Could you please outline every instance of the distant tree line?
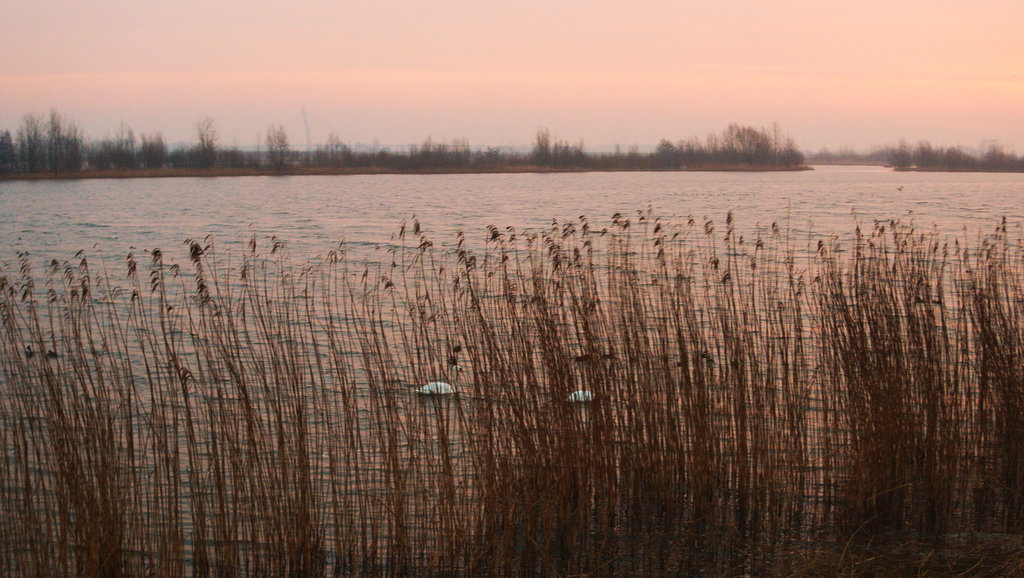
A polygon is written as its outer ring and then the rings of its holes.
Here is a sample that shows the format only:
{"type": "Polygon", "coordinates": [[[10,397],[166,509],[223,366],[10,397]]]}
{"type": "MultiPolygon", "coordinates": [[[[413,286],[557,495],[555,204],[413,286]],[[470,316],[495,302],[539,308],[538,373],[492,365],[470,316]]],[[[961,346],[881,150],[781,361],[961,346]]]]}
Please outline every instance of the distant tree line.
{"type": "Polygon", "coordinates": [[[85,151],[82,142],[82,132],[78,126],[55,111],[51,111],[48,117],[30,114],[24,117],[14,136],[7,130],[0,131],[0,172],[50,173],[61,173],[75,171],[81,168],[85,151]]]}
{"type": "Polygon", "coordinates": [[[924,140],[913,146],[902,140],[898,145],[891,148],[889,155],[889,163],[894,169],[901,170],[971,171],[1006,172],[1024,172],[1024,156],[1019,156],[1007,151],[1000,144],[990,144],[979,154],[972,153],[962,147],[935,147],[924,140]]]}
{"type": "Polygon", "coordinates": [[[777,124],[771,130],[731,124],[719,135],[711,134],[704,140],[693,138],[674,144],[667,140],[661,140],[654,155],[658,168],[699,168],[721,164],[760,167],[796,168],[802,166],[805,160],[795,142],[790,136],[782,134],[777,124]]]}
{"type": "Polygon", "coordinates": [[[640,153],[637,147],[631,147],[627,152],[603,153],[588,153],[582,141],[570,142],[553,136],[548,128],[538,129],[530,153],[520,153],[496,148],[472,149],[467,139],[454,139],[449,143],[433,141],[430,137],[420,145],[413,145],[402,151],[381,150],[356,152],[332,135],[326,144],[316,148],[308,161],[313,167],[352,168],[374,168],[392,170],[482,170],[506,168],[534,168],[577,170],[662,170],[740,168],[789,169],[803,167],[804,157],[791,137],[782,135],[777,127],[771,130],[731,125],[720,134],[712,134],[705,139],[693,138],[675,142],[665,139],[660,142],[654,152],[640,153]]]}
{"type": "Polygon", "coordinates": [[[9,130],[0,130],[0,174],[65,174],[83,171],[109,171],[139,169],[189,168],[195,169],[260,167],[264,165],[282,167],[284,158],[288,156],[287,139],[282,127],[270,127],[267,139],[269,155],[265,158],[260,153],[244,152],[235,147],[225,148],[219,146],[216,126],[211,118],[203,118],[196,123],[196,141],[194,145],[170,149],[160,132],[142,133],[137,139],[134,130],[122,123],[117,132],[100,139],[87,140],[77,123],[52,110],[47,117],[31,113],[24,115],[14,133],[9,130]],[[270,134],[276,128],[279,132],[270,134]]]}
{"type": "Polygon", "coordinates": [[[354,150],[332,133],[325,143],[307,151],[292,151],[283,125],[270,125],[254,151],[220,146],[216,124],[211,118],[200,119],[195,126],[195,142],[190,145],[169,148],[160,132],[137,134],[123,122],[115,133],[89,141],[76,123],[53,110],[46,116],[25,114],[14,132],[0,129],[0,174],[65,174],[83,171],[109,171],[151,169],[256,169],[269,172],[309,169],[340,169],[394,171],[459,171],[516,169],[591,170],[659,170],[743,168],[785,169],[802,167],[805,159],[790,136],[782,135],[777,126],[769,130],[733,124],[719,134],[676,141],[662,140],[653,152],[640,153],[636,146],[626,152],[588,153],[582,141],[570,142],[552,135],[546,127],[538,130],[529,153],[493,147],[472,149],[468,140],[461,137],[444,143],[428,138],[421,144],[396,149],[380,148],[354,150]]]}
{"type": "Polygon", "coordinates": [[[892,146],[880,147],[876,146],[865,152],[856,151],[850,147],[845,146],[833,151],[826,147],[807,155],[807,163],[811,165],[876,165],[881,166],[890,164],[890,158],[892,150],[892,146]]]}

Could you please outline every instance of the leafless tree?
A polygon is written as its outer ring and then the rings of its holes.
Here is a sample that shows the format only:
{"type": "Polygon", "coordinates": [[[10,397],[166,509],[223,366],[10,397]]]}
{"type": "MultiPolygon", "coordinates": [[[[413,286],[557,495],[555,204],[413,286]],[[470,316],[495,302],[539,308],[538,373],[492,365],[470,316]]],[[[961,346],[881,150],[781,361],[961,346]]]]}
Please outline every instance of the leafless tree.
{"type": "Polygon", "coordinates": [[[9,173],[16,170],[17,158],[16,150],[11,133],[7,129],[0,132],[0,173],[9,173]]]}
{"type": "Polygon", "coordinates": [[[679,164],[679,157],[677,147],[670,141],[666,139],[662,139],[657,146],[654,158],[655,165],[659,168],[678,168],[679,164]]]}
{"type": "Polygon", "coordinates": [[[90,167],[97,170],[116,169],[128,169],[137,167],[136,142],[134,131],[122,121],[118,134],[93,143],[90,147],[87,154],[90,167]]]}
{"type": "Polygon", "coordinates": [[[351,163],[353,156],[351,149],[341,141],[337,134],[331,133],[328,137],[325,145],[317,147],[314,156],[314,163],[319,166],[339,167],[351,163]]]}
{"type": "Polygon", "coordinates": [[[48,168],[55,173],[76,171],[81,168],[83,156],[82,135],[77,124],[58,113],[55,109],[51,109],[47,126],[47,152],[48,168]]]}
{"type": "Polygon", "coordinates": [[[532,158],[537,165],[544,166],[550,164],[552,159],[551,136],[550,131],[546,128],[540,128],[536,134],[536,139],[532,154],[532,158]]]}
{"type": "Polygon", "coordinates": [[[265,141],[269,166],[274,170],[279,172],[283,170],[289,154],[289,146],[287,133],[282,125],[272,125],[268,127],[265,141]]]}
{"type": "Polygon", "coordinates": [[[141,141],[140,159],[142,164],[145,168],[162,168],[166,162],[167,154],[167,149],[162,135],[159,131],[151,135],[142,134],[141,141]]]}
{"type": "Polygon", "coordinates": [[[23,116],[21,124],[17,132],[17,139],[18,155],[21,171],[29,173],[35,173],[43,171],[46,163],[45,136],[45,120],[34,114],[30,113],[23,116]]]}
{"type": "Polygon", "coordinates": [[[198,121],[196,125],[198,140],[196,151],[196,165],[201,168],[210,168],[214,166],[216,162],[217,148],[217,142],[218,136],[213,118],[205,117],[198,121]]]}

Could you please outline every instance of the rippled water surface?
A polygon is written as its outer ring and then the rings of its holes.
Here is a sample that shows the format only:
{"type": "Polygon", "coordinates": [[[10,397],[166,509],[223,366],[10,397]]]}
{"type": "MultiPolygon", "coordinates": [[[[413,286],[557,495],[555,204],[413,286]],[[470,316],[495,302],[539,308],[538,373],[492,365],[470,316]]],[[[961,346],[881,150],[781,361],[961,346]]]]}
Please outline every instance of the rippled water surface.
{"type": "Polygon", "coordinates": [[[650,573],[656,562],[668,573],[735,573],[741,556],[806,556],[803,547],[885,516],[895,521],[898,544],[939,518],[954,531],[1003,531],[1021,492],[996,473],[1018,460],[1019,430],[992,427],[988,413],[963,408],[1005,395],[979,393],[1020,384],[975,361],[975,348],[996,346],[992,359],[1016,359],[1014,341],[980,340],[1020,315],[979,315],[967,306],[1019,305],[1019,299],[987,299],[942,289],[970,278],[962,269],[918,271],[927,255],[888,275],[870,267],[853,300],[834,299],[829,279],[801,283],[772,249],[747,270],[732,252],[722,274],[717,256],[691,278],[689,266],[713,253],[671,253],[668,268],[654,276],[653,244],[634,263],[624,259],[630,245],[609,243],[609,265],[558,270],[551,255],[534,249],[540,267],[507,267],[499,260],[472,272],[467,258],[458,277],[418,251],[403,269],[371,276],[332,265],[304,279],[285,265],[229,276],[219,267],[257,236],[262,258],[272,235],[287,241],[292,266],[324,254],[342,240],[355,259],[379,259],[404,220],[416,215],[436,247],[452,243],[460,230],[470,245],[483,245],[487,225],[537,230],[586,215],[596,229],[640,211],[698,228],[713,220],[719,244],[729,210],[740,233],[779,224],[795,245],[897,219],[943,236],[976,239],[1006,219],[1011,238],[1020,238],[1024,175],[896,173],[882,168],[826,167],[794,173],[625,173],[296,177],[0,182],[0,264],[6,340],[0,341],[0,420],[13,431],[0,436],[0,504],[22,503],[15,521],[0,519],[0,567],[26,574],[90,574],[85,557],[104,547],[101,563],[120,559],[126,573],[204,574],[204,561],[238,572],[287,574],[282,544],[338,573],[487,574],[650,573]],[[88,256],[92,299],[86,299],[85,267],[67,265],[65,283],[28,283],[18,273],[20,251],[41,264],[81,252],[88,256]],[[160,247],[170,261],[185,262],[185,239],[210,237],[218,247],[215,258],[150,276],[144,252],[160,247]],[[454,379],[461,397],[438,399],[415,394],[425,382],[454,379]],[[141,275],[126,278],[124,255],[138,253],[141,275]],[[588,407],[565,402],[579,389],[595,396],[588,407]],[[41,307],[25,295],[55,289],[41,307]],[[106,499],[124,506],[110,515],[106,499]]]}
{"type": "Polygon", "coordinates": [[[306,258],[325,253],[344,238],[353,254],[372,255],[371,247],[388,241],[401,222],[415,214],[438,243],[450,242],[455,231],[464,230],[470,240],[483,238],[486,225],[535,229],[585,214],[600,228],[616,211],[627,215],[650,208],[656,216],[723,222],[731,209],[741,230],[769,226],[774,220],[795,234],[850,235],[856,222],[912,218],[919,228],[937,227],[942,234],[975,236],[993,229],[1001,217],[1007,217],[1012,232],[1020,230],[1024,175],[969,173],[899,173],[876,167],[819,167],[812,171],[781,173],[632,173],[330,176],[100,180],[0,183],[0,261],[10,264],[18,251],[28,250],[36,260],[66,259],[81,249],[93,256],[122,257],[129,251],[159,248],[172,257],[184,255],[183,240],[211,236],[220,248],[240,247],[254,233],[262,239],[274,234],[286,241],[294,258],[306,258]]]}

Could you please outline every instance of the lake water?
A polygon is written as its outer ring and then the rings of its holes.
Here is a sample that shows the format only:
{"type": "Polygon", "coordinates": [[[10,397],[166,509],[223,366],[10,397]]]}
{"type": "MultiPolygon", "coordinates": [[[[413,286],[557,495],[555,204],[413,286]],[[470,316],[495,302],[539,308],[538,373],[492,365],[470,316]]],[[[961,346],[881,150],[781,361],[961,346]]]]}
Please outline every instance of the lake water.
{"type": "MultiPolygon", "coordinates": [[[[0,442],[0,503],[29,503],[36,511],[0,523],[0,565],[27,573],[64,574],[108,527],[86,499],[65,499],[75,489],[90,500],[115,479],[125,542],[106,544],[132,573],[191,574],[200,555],[260,570],[254,560],[309,529],[323,538],[327,569],[397,570],[410,559],[424,566],[423,574],[489,573],[471,565],[494,557],[493,573],[543,573],[531,549],[564,556],[566,573],[652,573],[646,561],[672,556],[722,572],[739,567],[722,552],[746,550],[734,529],[741,516],[757,536],[823,536],[837,528],[864,528],[845,506],[868,496],[900,496],[903,520],[928,520],[918,509],[936,491],[970,531],[998,529],[1009,512],[980,499],[1006,479],[962,474],[957,464],[999,464],[1012,444],[976,424],[966,407],[980,397],[970,312],[951,301],[906,298],[902,312],[918,321],[906,335],[907,362],[941,373],[963,442],[938,447],[920,412],[891,413],[884,396],[865,423],[916,420],[875,444],[851,443],[854,425],[840,373],[830,370],[844,351],[843,336],[816,329],[841,319],[823,286],[809,283],[810,296],[741,281],[785,272],[768,250],[768,269],[702,269],[687,291],[665,292],[610,265],[595,275],[609,284],[543,283],[550,300],[530,286],[534,270],[512,268],[508,284],[482,274],[475,293],[457,290],[437,268],[371,277],[365,294],[358,280],[336,291],[289,294],[287,276],[271,272],[248,293],[219,293],[205,301],[196,284],[167,281],[169,299],[156,292],[93,292],[93,301],[71,299],[80,285],[68,282],[60,306],[41,308],[42,324],[23,323],[34,308],[12,289],[2,293],[7,340],[0,341],[0,420],[14,431],[0,442]],[[415,395],[421,383],[451,376],[454,362],[464,366],[455,403],[415,395]],[[683,530],[698,514],[703,547],[662,540],[666,526],[683,530]],[[949,468],[929,470],[926,484],[915,456],[951,449],[949,468]],[[37,475],[39,464],[58,463],[74,453],[87,467],[37,475]],[[910,345],[922,336],[953,351],[933,359],[910,345]],[[577,388],[596,393],[592,407],[564,402],[577,388]],[[154,571],[140,552],[178,552],[154,571]],[[77,429],[48,426],[61,411],[73,416],[77,429]],[[861,485],[857,473],[901,458],[861,485]],[[561,519],[566,503],[596,514],[561,519]],[[543,540],[574,535],[563,551],[543,540]],[[145,440],[140,446],[101,443],[109,439],[145,440]],[[56,521],[74,520],[80,531],[66,532],[56,521]],[[491,520],[490,503],[507,508],[491,520]],[[778,519],[761,512],[798,512],[778,519]],[[929,324],[934,307],[944,322],[929,324]],[[199,521],[215,532],[199,536],[199,521]],[[832,431],[822,424],[853,424],[832,431]]],[[[812,171],[781,173],[620,173],[98,180],[0,183],[0,274],[17,277],[19,251],[40,265],[85,251],[94,273],[98,256],[124,281],[124,255],[139,254],[141,287],[149,287],[144,251],[161,248],[169,261],[186,262],[185,239],[213,237],[220,251],[244,252],[248,237],[285,239],[292,265],[325,254],[344,238],[349,254],[372,261],[414,213],[437,246],[453,243],[460,229],[470,245],[483,245],[488,225],[536,230],[586,215],[596,229],[641,210],[677,222],[713,220],[721,237],[729,210],[740,233],[778,225],[798,239],[851,235],[856,226],[897,219],[946,236],[976,239],[1006,219],[1011,239],[1021,237],[1024,175],[898,173],[875,167],[822,167],[812,171]]],[[[891,372],[910,406],[943,399],[906,372],[891,372]]],[[[874,360],[891,361],[893,352],[866,350],[874,360]]],[[[638,262],[642,274],[656,263],[649,255],[638,262]]],[[[552,269],[539,278],[564,280],[552,269]]]]}
{"type": "Polygon", "coordinates": [[[184,239],[212,237],[220,249],[243,246],[252,233],[263,239],[275,235],[287,242],[293,259],[302,260],[326,253],[344,238],[351,252],[372,259],[372,246],[387,242],[402,220],[416,215],[437,245],[452,242],[456,231],[465,230],[470,241],[484,238],[486,225],[533,230],[586,214],[594,226],[603,227],[617,211],[627,216],[649,208],[657,216],[686,220],[689,216],[724,223],[727,211],[733,211],[739,230],[751,230],[777,222],[795,234],[850,235],[857,221],[869,224],[875,220],[912,219],[919,228],[937,228],[943,235],[975,236],[992,230],[1005,215],[1012,234],[1021,230],[1024,174],[904,173],[878,167],[817,167],[814,171],[770,173],[658,172],[543,174],[400,175],[93,180],[0,183],[0,263],[8,269],[19,251],[29,251],[35,261],[65,260],[81,249],[89,256],[121,259],[131,250],[161,248],[170,259],[184,259],[184,239]]]}

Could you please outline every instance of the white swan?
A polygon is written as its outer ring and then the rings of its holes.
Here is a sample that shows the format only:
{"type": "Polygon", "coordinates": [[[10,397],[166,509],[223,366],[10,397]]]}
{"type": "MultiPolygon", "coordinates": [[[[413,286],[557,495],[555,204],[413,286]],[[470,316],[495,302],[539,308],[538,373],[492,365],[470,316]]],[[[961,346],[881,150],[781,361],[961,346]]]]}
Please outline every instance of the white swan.
{"type": "Polygon", "coordinates": [[[451,384],[443,381],[438,381],[430,382],[418,389],[417,393],[423,395],[453,395],[457,393],[456,386],[458,374],[463,371],[462,367],[458,365],[453,365],[450,370],[450,378],[451,384]]]}
{"type": "Polygon", "coordinates": [[[593,392],[586,390],[578,390],[573,392],[568,396],[567,401],[577,403],[589,402],[593,400],[594,396],[593,392]]]}

